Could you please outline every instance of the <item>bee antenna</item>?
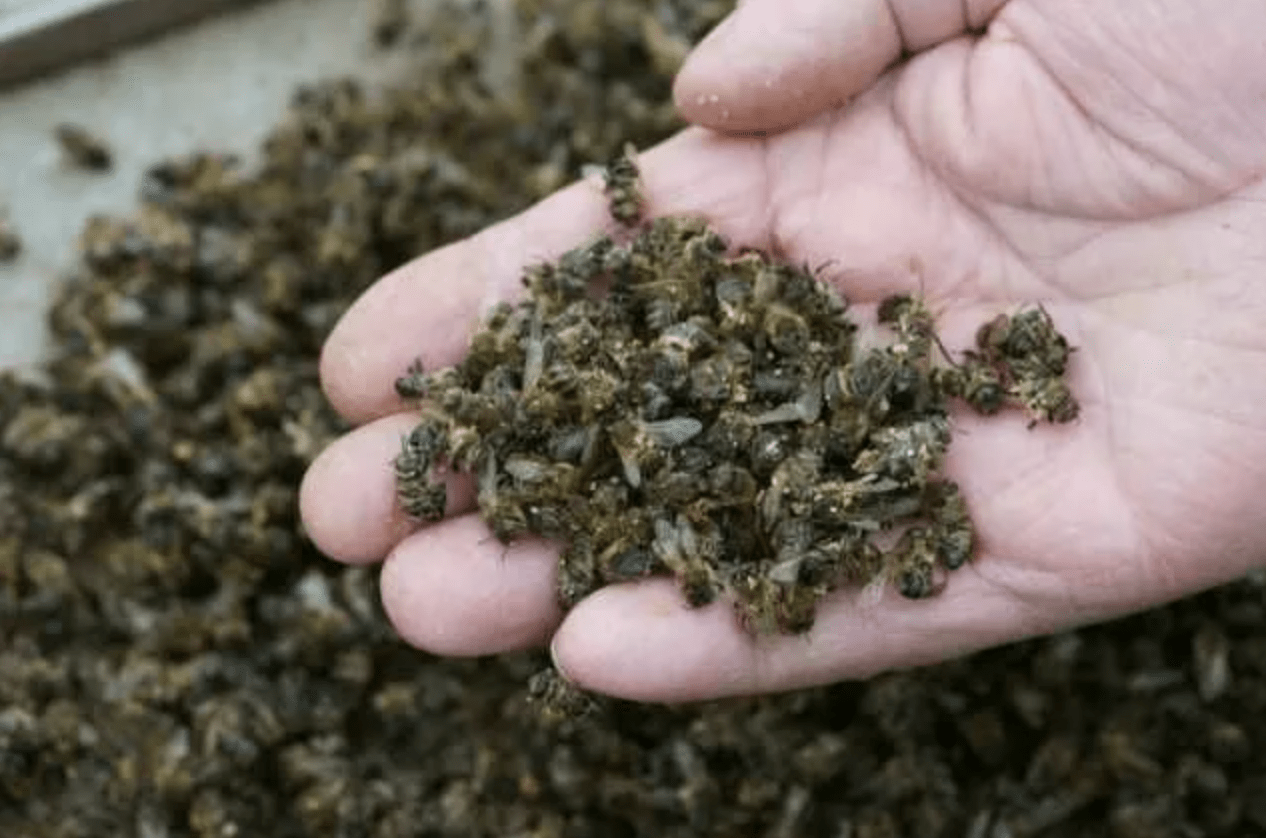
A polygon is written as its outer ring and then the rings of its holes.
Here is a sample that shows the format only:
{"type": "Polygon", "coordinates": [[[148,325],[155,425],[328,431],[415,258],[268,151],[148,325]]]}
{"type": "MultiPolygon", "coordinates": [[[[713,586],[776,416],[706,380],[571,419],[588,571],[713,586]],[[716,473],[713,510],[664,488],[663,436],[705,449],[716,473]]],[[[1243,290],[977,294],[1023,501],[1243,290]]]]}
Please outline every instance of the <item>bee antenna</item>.
{"type": "Polygon", "coordinates": [[[956,367],[962,367],[961,363],[955,361],[950,352],[944,344],[937,332],[933,329],[931,332],[931,337],[948,363],[956,367]]]}

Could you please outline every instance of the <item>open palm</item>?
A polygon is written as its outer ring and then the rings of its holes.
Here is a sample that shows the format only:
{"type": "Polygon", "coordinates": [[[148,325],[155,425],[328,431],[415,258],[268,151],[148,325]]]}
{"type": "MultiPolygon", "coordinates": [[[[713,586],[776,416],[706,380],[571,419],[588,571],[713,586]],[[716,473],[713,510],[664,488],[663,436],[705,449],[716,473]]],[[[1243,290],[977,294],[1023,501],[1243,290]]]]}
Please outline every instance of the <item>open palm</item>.
{"type": "Polygon", "coordinates": [[[1070,380],[1083,405],[1078,423],[1027,430],[1024,418],[960,416],[946,471],[961,484],[980,531],[980,554],[937,597],[912,603],[892,593],[877,602],[843,591],[827,601],[808,636],[750,639],[722,604],[689,611],[666,579],[611,587],[592,595],[563,618],[554,603],[551,546],[528,540],[505,551],[473,514],[471,486],[454,478],[447,520],[417,531],[395,507],[389,462],[411,422],[392,393],[392,381],[418,353],[430,367],[455,362],[483,309],[515,290],[522,264],[555,255],[603,227],[603,197],[593,183],[576,184],[509,222],[409,264],[376,284],[347,315],[323,353],[323,377],[333,404],[362,427],[335,444],[313,465],[302,491],[304,518],[317,545],[341,561],[385,561],[382,591],[389,614],[406,640],[441,654],[484,654],[548,642],[565,674],[588,688],[632,698],[671,700],[785,689],[932,660],[1149,606],[1235,577],[1266,556],[1266,286],[1266,47],[1266,6],[1252,0],[1219,3],[1215,14],[1202,2],[880,2],[779,4],[750,0],[693,55],[678,83],[678,103],[695,127],[642,156],[642,170],[653,213],[700,212],[734,242],[770,249],[796,261],[822,265],[850,299],[863,304],[900,290],[925,293],[950,347],[967,345],[976,324],[1019,303],[1040,300],[1076,346],[1070,380]],[[421,316],[432,325],[420,346],[411,342],[421,316]],[[882,73],[904,51],[914,57],[882,73]]]}

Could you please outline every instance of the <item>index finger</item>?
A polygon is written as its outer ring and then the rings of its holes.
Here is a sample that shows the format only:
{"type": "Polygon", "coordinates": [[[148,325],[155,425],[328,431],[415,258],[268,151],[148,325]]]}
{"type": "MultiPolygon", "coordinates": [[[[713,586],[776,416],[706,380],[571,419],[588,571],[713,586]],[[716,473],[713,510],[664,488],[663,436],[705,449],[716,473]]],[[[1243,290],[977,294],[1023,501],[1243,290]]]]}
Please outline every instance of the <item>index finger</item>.
{"type": "MultiPolygon", "coordinates": [[[[415,359],[427,370],[451,366],[460,360],[483,313],[496,302],[518,296],[523,268],[582,244],[610,225],[601,184],[592,178],[571,185],[520,214],[467,239],[436,250],[393,271],[367,290],[345,314],[326,342],[321,359],[321,377],[328,399],[343,417],[357,424],[404,409],[393,383],[415,359]]],[[[765,216],[751,196],[762,174],[759,143],[691,128],[639,157],[644,192],[652,215],[692,213],[705,215],[721,233],[747,245],[760,246],[765,235],[765,216]]]]}

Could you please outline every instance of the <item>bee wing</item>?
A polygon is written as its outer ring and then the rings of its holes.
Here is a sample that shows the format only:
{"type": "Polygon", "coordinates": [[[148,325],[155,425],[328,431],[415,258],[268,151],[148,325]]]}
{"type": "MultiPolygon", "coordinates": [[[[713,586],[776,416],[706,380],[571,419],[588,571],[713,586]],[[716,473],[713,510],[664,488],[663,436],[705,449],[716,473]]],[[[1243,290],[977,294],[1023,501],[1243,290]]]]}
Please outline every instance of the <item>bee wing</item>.
{"type": "Polygon", "coordinates": [[[540,378],[544,369],[544,341],[540,315],[538,311],[533,319],[525,350],[525,356],[523,378],[523,388],[525,392],[532,389],[540,378]]]}
{"type": "Polygon", "coordinates": [[[675,570],[680,564],[680,543],[677,529],[668,519],[658,518],[653,523],[655,538],[651,545],[653,554],[666,566],[671,570],[675,570]]]}
{"type": "Polygon", "coordinates": [[[887,591],[891,578],[891,573],[888,562],[884,562],[884,566],[862,589],[859,596],[859,603],[864,610],[870,610],[879,606],[887,591]]]}
{"type": "Polygon", "coordinates": [[[768,410],[756,416],[752,420],[754,424],[761,426],[769,424],[778,424],[799,421],[801,417],[801,411],[799,405],[795,402],[788,402],[768,410]]]}
{"type": "Polygon", "coordinates": [[[690,417],[673,417],[668,419],[646,423],[644,429],[649,438],[659,447],[669,448],[678,446],[690,440],[703,431],[703,425],[700,420],[690,417]]]}
{"type": "Polygon", "coordinates": [[[798,556],[775,563],[769,569],[766,575],[773,582],[785,585],[794,584],[799,578],[800,569],[804,561],[804,556],[798,556]]]}
{"type": "Polygon", "coordinates": [[[816,381],[811,381],[795,403],[801,421],[808,423],[816,422],[820,416],[823,403],[823,392],[821,384],[816,381]]]}
{"type": "Polygon", "coordinates": [[[506,460],[503,470],[517,480],[526,483],[540,482],[548,473],[547,465],[538,459],[522,456],[512,456],[506,460]]]}

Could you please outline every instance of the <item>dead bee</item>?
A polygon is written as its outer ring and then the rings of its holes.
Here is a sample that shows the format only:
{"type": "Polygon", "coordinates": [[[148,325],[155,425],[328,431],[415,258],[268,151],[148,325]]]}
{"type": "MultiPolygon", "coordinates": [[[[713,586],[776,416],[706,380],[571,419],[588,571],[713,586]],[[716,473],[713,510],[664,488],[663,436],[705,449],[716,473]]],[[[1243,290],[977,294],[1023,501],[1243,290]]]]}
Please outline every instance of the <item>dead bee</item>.
{"type": "Polygon", "coordinates": [[[500,474],[495,457],[488,455],[478,480],[477,503],[481,516],[488,524],[497,540],[507,545],[517,537],[530,531],[528,516],[519,496],[508,487],[501,485],[500,474]]]}
{"type": "Polygon", "coordinates": [[[825,586],[806,586],[797,584],[794,575],[780,573],[786,566],[779,564],[771,565],[763,564],[737,575],[731,587],[734,597],[734,605],[739,621],[747,632],[758,635],[779,632],[789,634],[803,634],[813,627],[815,606],[826,592],[825,586]],[[784,576],[792,581],[780,581],[779,576],[784,576]]]}
{"type": "Polygon", "coordinates": [[[587,533],[581,533],[563,550],[559,558],[556,587],[556,594],[560,606],[566,610],[572,607],[599,587],[597,560],[594,554],[592,540],[587,533]]]}
{"type": "Polygon", "coordinates": [[[597,701],[563,678],[555,668],[551,667],[534,674],[528,681],[528,702],[539,708],[545,722],[557,723],[579,719],[590,715],[598,709],[597,701]]]}
{"type": "Polygon", "coordinates": [[[1042,306],[1023,310],[1012,316],[1001,314],[985,324],[977,331],[976,344],[987,359],[1001,360],[1010,365],[1020,364],[1028,367],[1026,377],[1056,377],[1064,374],[1072,350],[1064,336],[1057,331],[1050,316],[1042,306]]]}
{"type": "Polygon", "coordinates": [[[711,469],[707,476],[709,492],[717,506],[729,505],[738,506],[747,506],[755,502],[758,491],[758,484],[750,472],[746,469],[731,463],[720,463],[711,469]]]}
{"type": "Polygon", "coordinates": [[[403,510],[412,518],[425,522],[436,522],[444,517],[447,499],[446,488],[443,483],[433,483],[427,479],[413,478],[406,478],[397,474],[397,493],[403,510]]]}
{"type": "Polygon", "coordinates": [[[721,258],[728,248],[728,244],[724,238],[711,229],[706,229],[687,240],[682,247],[682,256],[684,263],[690,266],[691,272],[705,278],[710,277],[721,264],[721,258]]]}
{"type": "Polygon", "coordinates": [[[603,577],[607,582],[621,582],[645,578],[656,572],[659,568],[653,555],[649,550],[640,546],[633,546],[619,551],[610,549],[604,552],[611,553],[609,558],[602,559],[603,577]]]}
{"type": "Polygon", "coordinates": [[[948,570],[958,569],[971,558],[975,544],[975,532],[959,487],[951,481],[935,481],[928,485],[926,493],[928,503],[931,530],[940,562],[948,570]]]}
{"type": "Polygon", "coordinates": [[[411,517],[424,522],[433,522],[442,519],[446,508],[447,496],[445,483],[432,481],[431,474],[436,458],[443,454],[447,446],[447,430],[439,420],[423,421],[403,439],[401,452],[395,457],[394,466],[398,497],[402,508],[411,517]]]}
{"type": "Polygon", "coordinates": [[[894,581],[899,592],[904,596],[911,599],[925,598],[935,592],[935,569],[937,565],[936,542],[930,531],[922,527],[914,526],[905,531],[886,559],[888,574],[894,581]]]}
{"type": "Polygon", "coordinates": [[[699,420],[689,417],[674,417],[654,422],[637,422],[625,420],[612,424],[608,429],[608,435],[620,458],[626,479],[631,487],[636,488],[642,486],[643,470],[658,468],[664,461],[665,452],[688,441],[698,435],[704,428],[699,420]]]}
{"type": "Polygon", "coordinates": [[[766,308],[763,323],[764,334],[775,351],[785,356],[795,356],[801,353],[807,348],[810,338],[810,332],[808,324],[802,316],[785,305],[773,304],[766,308]]]}
{"type": "Polygon", "coordinates": [[[862,585],[882,574],[884,562],[884,554],[873,542],[866,538],[847,537],[822,544],[822,549],[832,555],[835,568],[835,584],[862,585]]]}
{"type": "Polygon", "coordinates": [[[469,470],[474,464],[478,463],[490,447],[490,439],[473,427],[465,426],[454,426],[449,429],[448,460],[452,466],[460,470],[469,470]]]}
{"type": "Polygon", "coordinates": [[[4,217],[0,216],[0,264],[11,262],[15,260],[21,252],[22,246],[21,240],[12,226],[4,217]]]}
{"type": "Polygon", "coordinates": [[[887,297],[879,305],[877,316],[879,322],[892,328],[897,334],[905,354],[918,358],[926,357],[929,353],[933,342],[937,340],[934,329],[934,317],[922,299],[912,294],[900,294],[887,297]]]}
{"type": "Polygon", "coordinates": [[[657,561],[672,572],[677,578],[686,601],[692,607],[699,607],[714,601],[721,591],[721,584],[709,560],[715,549],[714,538],[701,539],[689,520],[679,515],[674,522],[663,516],[653,520],[654,539],[651,550],[657,561]]]}
{"type": "Polygon", "coordinates": [[[860,412],[870,419],[881,419],[896,411],[922,412],[928,410],[935,400],[930,375],[917,360],[893,347],[870,350],[827,376],[824,385],[824,396],[832,409],[845,404],[860,407],[860,412]]]}
{"type": "Polygon", "coordinates": [[[781,525],[785,517],[803,515],[814,486],[818,483],[823,461],[818,454],[810,450],[803,450],[795,453],[780,462],[771,475],[767,487],[760,496],[760,508],[763,527],[768,531],[773,531],[781,525]]]}
{"type": "Polygon", "coordinates": [[[389,47],[395,44],[408,26],[409,18],[407,0],[377,0],[373,9],[371,31],[374,42],[380,47],[389,47]]]}
{"type": "Polygon", "coordinates": [[[1059,423],[1067,423],[1079,418],[1080,406],[1065,381],[1059,378],[1038,378],[1018,380],[1012,389],[1012,396],[1029,411],[1031,419],[1028,427],[1033,428],[1039,421],[1059,423]]]}
{"type": "Polygon", "coordinates": [[[858,473],[878,475],[891,478],[902,484],[923,484],[940,465],[948,446],[950,437],[948,421],[942,416],[933,415],[905,425],[887,426],[878,429],[870,436],[870,445],[854,460],[853,467],[858,473]]]}
{"type": "Polygon", "coordinates": [[[54,128],[54,136],[60,147],[66,160],[70,165],[83,170],[95,172],[106,172],[112,167],[113,159],[112,152],[107,144],[80,125],[69,123],[61,123],[54,128]]]}
{"type": "Polygon", "coordinates": [[[547,538],[566,539],[573,535],[570,516],[566,512],[569,503],[577,494],[579,471],[573,464],[555,462],[533,455],[513,454],[506,459],[502,469],[511,479],[514,496],[524,498],[520,506],[526,519],[529,531],[547,538]]]}
{"type": "Polygon", "coordinates": [[[609,200],[609,207],[612,217],[620,224],[627,227],[635,226],[641,219],[644,211],[644,200],[640,190],[639,179],[639,171],[636,161],[636,148],[631,144],[626,144],[621,154],[607,165],[604,174],[604,188],[609,200]]]}
{"type": "Polygon", "coordinates": [[[405,375],[396,379],[393,385],[399,397],[407,399],[420,399],[426,396],[429,381],[420,359],[415,359],[409,366],[405,375]]]}
{"type": "Polygon", "coordinates": [[[1002,379],[994,365],[985,360],[980,354],[969,351],[963,353],[962,361],[956,366],[935,368],[932,373],[933,381],[946,395],[958,398],[964,401],[977,412],[984,415],[994,415],[1005,405],[1006,391],[1002,379]]]}
{"type": "Polygon", "coordinates": [[[570,303],[584,298],[594,280],[608,271],[607,259],[615,244],[606,236],[600,236],[588,244],[565,252],[555,261],[535,264],[525,270],[522,281],[537,300],[553,309],[560,309],[570,303]]]}

